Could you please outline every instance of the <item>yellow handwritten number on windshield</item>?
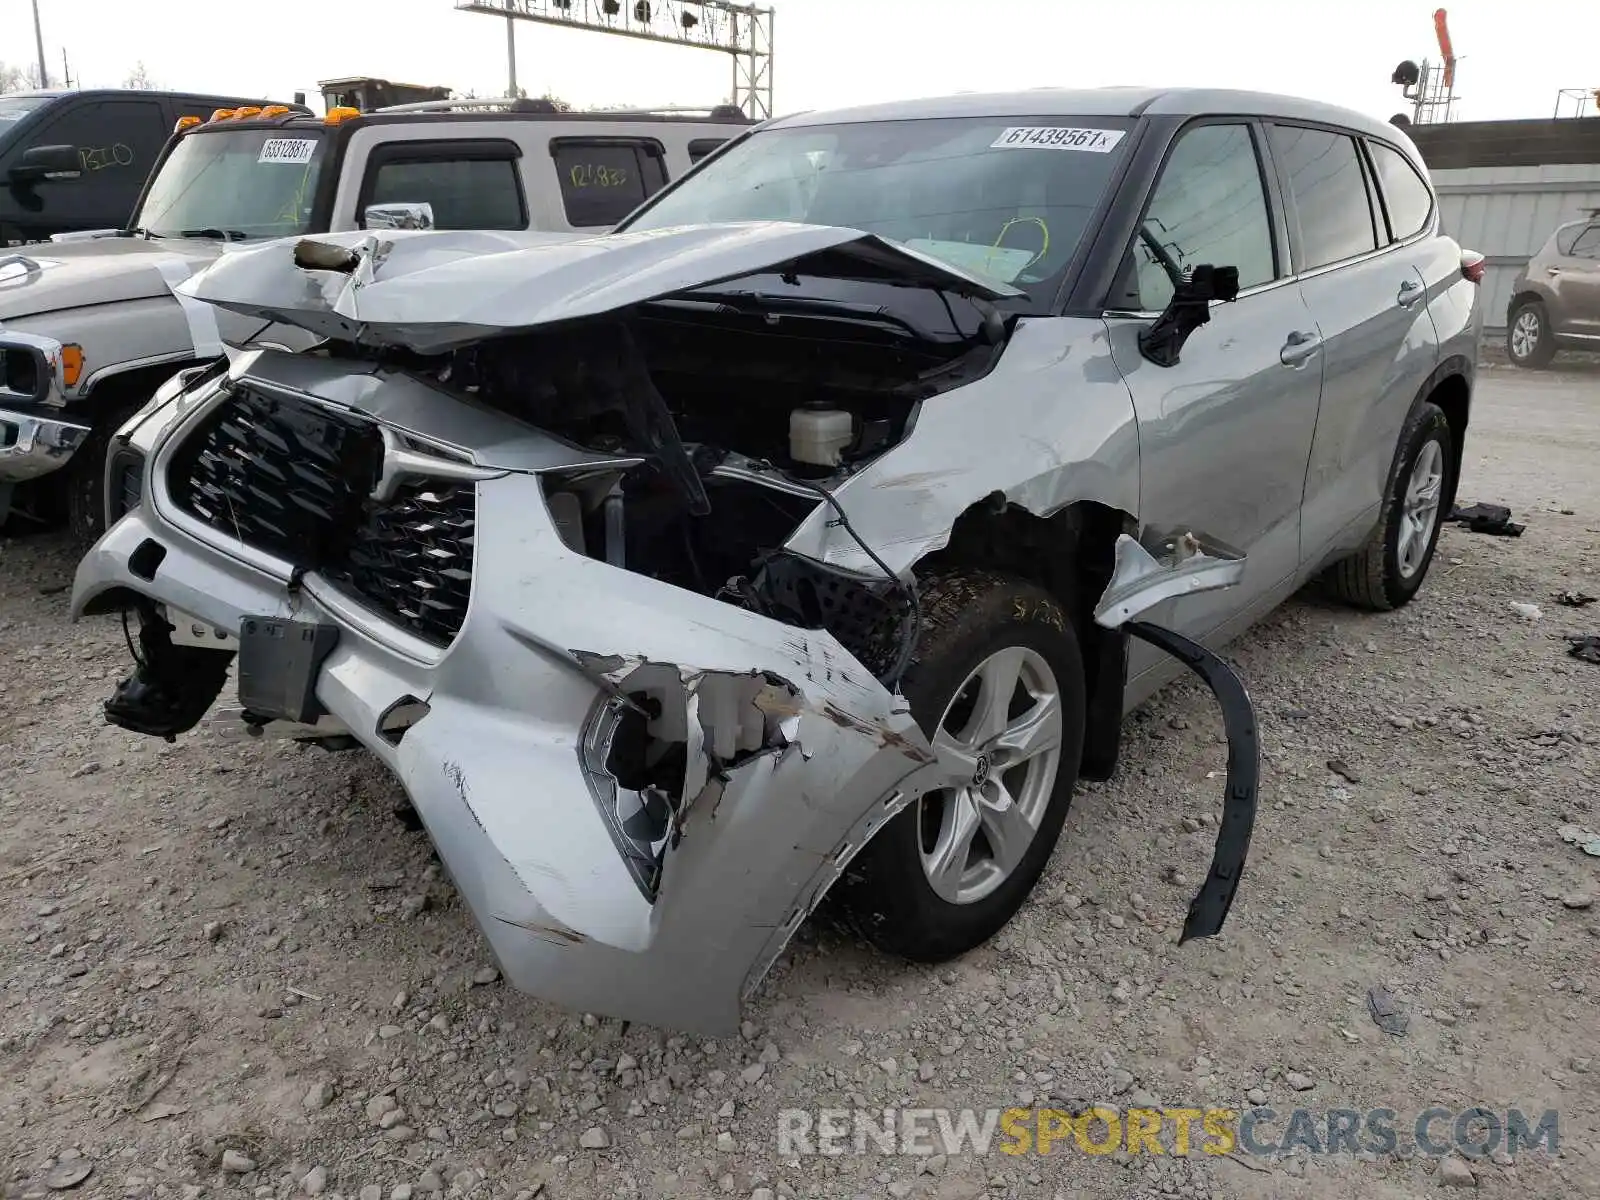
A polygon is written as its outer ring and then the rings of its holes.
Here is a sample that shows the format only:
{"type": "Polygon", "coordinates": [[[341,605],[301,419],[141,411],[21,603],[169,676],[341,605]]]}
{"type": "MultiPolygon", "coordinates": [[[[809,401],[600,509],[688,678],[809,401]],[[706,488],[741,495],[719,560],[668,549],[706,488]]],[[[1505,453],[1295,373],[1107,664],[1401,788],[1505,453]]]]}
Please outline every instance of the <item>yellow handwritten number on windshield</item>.
{"type": "Polygon", "coordinates": [[[1042,234],[1042,246],[1035,256],[1015,274],[1019,275],[1031,268],[1045,257],[1049,249],[1050,235],[1048,226],[1043,219],[1036,217],[1014,217],[1004,223],[990,249],[1000,249],[1008,231],[1015,225],[1021,224],[1025,225],[1029,224],[1036,225],[1042,234]]]}

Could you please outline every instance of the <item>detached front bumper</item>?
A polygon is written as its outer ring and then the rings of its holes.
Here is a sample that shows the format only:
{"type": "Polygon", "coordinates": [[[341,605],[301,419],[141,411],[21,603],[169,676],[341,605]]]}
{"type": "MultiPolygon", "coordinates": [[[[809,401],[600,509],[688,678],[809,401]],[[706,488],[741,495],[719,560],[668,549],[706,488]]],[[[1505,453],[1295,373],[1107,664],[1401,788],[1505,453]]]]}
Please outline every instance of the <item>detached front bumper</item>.
{"type": "Polygon", "coordinates": [[[561,542],[533,475],[508,475],[478,483],[477,550],[471,602],[461,632],[447,651],[437,651],[384,624],[312,574],[294,587],[163,520],[159,487],[103,537],[78,566],[73,615],[109,607],[132,592],[228,632],[252,616],[337,624],[341,633],[315,679],[316,700],[399,777],[508,978],[518,987],[569,1008],[720,1036],[737,1026],[741,1003],[848,860],[885,819],[940,781],[931,751],[902,700],[890,695],[830,634],[803,630],[576,555],[561,542]],[[648,711],[650,739],[683,745],[682,789],[652,884],[644,884],[617,832],[642,785],[607,769],[609,738],[648,711]],[[407,706],[427,711],[401,732],[385,716],[407,706]]]}
{"type": "Polygon", "coordinates": [[[19,483],[47,474],[65,465],[90,434],[89,426],[61,419],[57,416],[23,410],[0,408],[0,484],[19,483]]]}

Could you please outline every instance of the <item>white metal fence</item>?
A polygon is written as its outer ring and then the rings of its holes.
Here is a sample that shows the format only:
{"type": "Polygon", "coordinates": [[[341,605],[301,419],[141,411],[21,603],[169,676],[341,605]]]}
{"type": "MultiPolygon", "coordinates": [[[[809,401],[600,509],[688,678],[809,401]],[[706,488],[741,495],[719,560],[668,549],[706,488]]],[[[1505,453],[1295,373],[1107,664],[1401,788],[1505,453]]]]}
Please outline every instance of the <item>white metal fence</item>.
{"type": "Polygon", "coordinates": [[[1600,208],[1600,162],[1535,166],[1477,167],[1435,170],[1430,173],[1439,194],[1442,229],[1464,246],[1486,255],[1487,269],[1484,284],[1484,320],[1486,331],[1503,332],[1513,281],[1558,225],[1588,216],[1588,210],[1600,208]]]}

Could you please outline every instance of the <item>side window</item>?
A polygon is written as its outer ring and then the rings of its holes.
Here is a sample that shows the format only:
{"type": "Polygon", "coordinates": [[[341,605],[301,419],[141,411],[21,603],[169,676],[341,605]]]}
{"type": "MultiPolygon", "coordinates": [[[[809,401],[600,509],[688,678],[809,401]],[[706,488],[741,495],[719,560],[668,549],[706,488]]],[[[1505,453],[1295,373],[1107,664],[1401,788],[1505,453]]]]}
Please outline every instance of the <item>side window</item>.
{"type": "Polygon", "coordinates": [[[1555,249],[1557,254],[1561,256],[1571,256],[1573,246],[1577,239],[1585,230],[1585,226],[1578,224],[1557,231],[1555,238],[1555,249]]]}
{"type": "Polygon", "coordinates": [[[1173,275],[1203,264],[1237,267],[1241,289],[1271,281],[1276,276],[1270,215],[1260,164],[1249,127],[1242,124],[1202,125],[1181,134],[1163,167],[1140,230],[1130,250],[1132,277],[1119,293],[1137,297],[1131,305],[1141,311],[1158,311],[1166,307],[1174,291],[1173,275]]]}
{"type": "Polygon", "coordinates": [[[697,163],[725,143],[729,139],[723,138],[700,138],[691,140],[687,145],[688,157],[692,163],[697,163]]]}
{"type": "Polygon", "coordinates": [[[1433,208],[1432,194],[1428,186],[1405,156],[1392,148],[1381,143],[1369,141],[1368,146],[1380,185],[1384,204],[1387,212],[1391,241],[1402,241],[1415,235],[1425,227],[1433,208]]]}
{"type": "Polygon", "coordinates": [[[429,203],[436,230],[521,230],[529,227],[517,161],[510,150],[454,152],[420,146],[414,149],[407,147],[399,153],[383,152],[369,166],[361,204],[362,211],[374,204],[429,203]]]}
{"type": "Polygon", "coordinates": [[[137,190],[153,167],[169,132],[162,105],[153,100],[107,100],[73,104],[58,118],[32,131],[30,146],[71,144],[77,151],[84,183],[121,185],[137,190]]]}
{"type": "Polygon", "coordinates": [[[622,138],[559,138],[550,143],[567,221],[574,227],[609,227],[619,222],[667,182],[662,146],[653,140],[622,138]]]}
{"type": "Polygon", "coordinates": [[[1576,258],[1592,260],[1600,260],[1600,224],[1587,226],[1574,241],[1569,255],[1576,258]]]}
{"type": "Polygon", "coordinates": [[[1302,243],[1302,270],[1312,269],[1377,249],[1375,222],[1356,145],[1352,137],[1323,130],[1272,124],[1270,136],[1274,155],[1280,164],[1297,209],[1302,243]]]}

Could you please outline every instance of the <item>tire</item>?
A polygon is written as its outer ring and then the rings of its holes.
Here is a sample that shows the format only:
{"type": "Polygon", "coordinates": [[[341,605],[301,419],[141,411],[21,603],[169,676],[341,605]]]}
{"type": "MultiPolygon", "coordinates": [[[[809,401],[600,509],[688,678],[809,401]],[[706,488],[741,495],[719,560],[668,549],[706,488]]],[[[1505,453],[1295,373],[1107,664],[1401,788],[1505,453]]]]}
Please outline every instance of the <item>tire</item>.
{"type": "Polygon", "coordinates": [[[1547,310],[1539,300],[1528,300],[1518,305],[1512,313],[1507,329],[1507,353],[1512,364],[1529,369],[1542,369],[1550,364],[1556,352],[1555,340],[1547,310]]]}
{"type": "Polygon", "coordinates": [[[1377,526],[1360,551],[1328,568],[1323,580],[1336,597],[1355,606],[1373,611],[1389,611],[1407,604],[1419,590],[1430,567],[1444,519],[1443,499],[1454,494],[1454,482],[1458,465],[1454,460],[1450,427],[1442,410],[1429,401],[1418,405],[1403,426],[1377,526]],[[1418,480],[1433,479],[1427,487],[1418,480]],[[1430,491],[1432,505],[1425,504],[1430,491]]]}
{"type": "Polygon", "coordinates": [[[86,547],[98,539],[105,531],[105,475],[111,439],[124,422],[146,401],[146,396],[110,403],[94,414],[91,432],[62,471],[64,478],[66,519],[71,535],[86,547]]]}
{"type": "Polygon", "coordinates": [[[1044,714],[1038,700],[1053,680],[1060,730],[1052,775],[1048,752],[989,773],[993,760],[986,754],[962,765],[992,806],[1005,786],[1017,802],[1007,808],[967,806],[973,787],[931,793],[898,814],[861,850],[836,892],[851,923],[880,949],[914,961],[937,962],[962,954],[989,939],[1010,921],[1038,880],[1055,846],[1068,810],[1081,759],[1086,711],[1085,676],[1077,636],[1061,605],[1035,585],[993,572],[973,570],[936,577],[923,583],[921,636],[902,685],[914,718],[931,739],[940,725],[963,726],[976,716],[983,683],[972,684],[981,666],[997,679],[1015,663],[1022,686],[1013,696],[1034,699],[1036,706],[1017,715],[1044,714]],[[963,856],[937,852],[949,845],[957,811],[980,823],[963,856]],[[940,871],[944,891],[936,890],[925,855],[943,863],[965,862],[967,869],[940,871]],[[1003,856],[989,840],[989,829],[1011,829],[1013,853],[1003,856]],[[970,875],[973,883],[963,895],[959,884],[970,875]],[[981,862],[987,849],[990,866],[986,873],[981,862]]]}

